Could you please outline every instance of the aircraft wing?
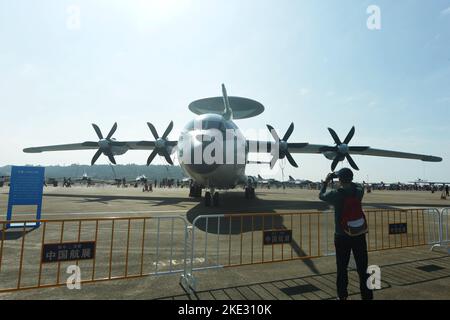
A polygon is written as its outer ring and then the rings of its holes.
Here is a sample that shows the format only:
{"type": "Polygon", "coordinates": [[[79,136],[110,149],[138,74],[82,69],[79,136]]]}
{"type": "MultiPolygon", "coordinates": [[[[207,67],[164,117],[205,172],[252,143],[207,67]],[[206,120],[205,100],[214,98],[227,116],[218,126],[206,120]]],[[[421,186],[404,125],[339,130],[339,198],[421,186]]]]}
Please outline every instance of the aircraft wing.
{"type": "MultiPolygon", "coordinates": [[[[441,162],[443,158],[434,156],[421,154],[402,152],[371,148],[372,147],[359,147],[355,151],[350,148],[348,154],[361,155],[384,157],[398,158],[407,159],[414,159],[429,162],[441,162]]],[[[289,142],[289,151],[293,153],[323,153],[329,151],[329,146],[321,145],[313,145],[309,144],[303,147],[297,147],[294,142],[292,148],[289,142]]]]}
{"type": "Polygon", "coordinates": [[[424,181],[419,182],[415,181],[417,182],[412,181],[414,182],[409,182],[407,183],[423,184],[444,184],[442,185],[450,184],[450,182],[442,182],[432,181],[428,181],[424,182],[424,181]]]}
{"type": "Polygon", "coordinates": [[[38,153],[50,151],[60,151],[81,150],[98,149],[99,147],[97,142],[84,142],[82,143],[66,144],[36,147],[28,148],[23,149],[23,152],[28,153],[38,153]]]}
{"type": "MultiPolygon", "coordinates": [[[[409,159],[414,159],[429,162],[441,162],[443,158],[434,156],[421,154],[394,151],[372,148],[367,146],[365,147],[349,147],[348,153],[352,155],[362,155],[383,157],[387,157],[409,159]]],[[[289,152],[292,153],[315,154],[325,154],[334,151],[335,146],[331,146],[305,143],[287,143],[289,152]]],[[[263,153],[270,153],[275,144],[274,142],[262,141],[246,141],[250,148],[250,152],[263,153]]]]}
{"type": "MultiPolygon", "coordinates": [[[[127,146],[131,150],[153,150],[155,147],[155,141],[127,141],[129,142],[125,142],[127,146]]],[[[174,148],[176,147],[178,142],[176,141],[167,141],[167,146],[174,148]]]]}
{"type": "MultiPolygon", "coordinates": [[[[55,145],[35,147],[27,148],[23,149],[23,152],[28,153],[37,153],[55,151],[62,151],[85,150],[95,150],[100,147],[98,142],[93,142],[87,141],[87,142],[68,144],[55,145]]],[[[117,146],[127,148],[130,150],[153,150],[155,146],[155,141],[111,141],[111,146],[117,146]]],[[[169,141],[170,145],[174,147],[178,144],[174,141],[169,141]]]]}

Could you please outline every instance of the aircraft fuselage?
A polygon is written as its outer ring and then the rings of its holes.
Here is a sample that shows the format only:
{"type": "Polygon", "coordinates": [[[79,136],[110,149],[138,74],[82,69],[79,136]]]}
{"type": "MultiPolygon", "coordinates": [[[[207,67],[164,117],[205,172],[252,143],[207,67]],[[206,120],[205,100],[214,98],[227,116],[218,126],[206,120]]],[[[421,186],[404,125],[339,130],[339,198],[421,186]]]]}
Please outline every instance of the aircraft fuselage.
{"type": "Polygon", "coordinates": [[[191,177],[197,185],[208,188],[225,189],[233,188],[239,184],[245,184],[247,180],[245,173],[248,151],[245,138],[234,122],[226,119],[222,116],[217,114],[203,114],[188,123],[183,130],[180,135],[178,143],[178,158],[180,165],[187,175],[191,177]]]}

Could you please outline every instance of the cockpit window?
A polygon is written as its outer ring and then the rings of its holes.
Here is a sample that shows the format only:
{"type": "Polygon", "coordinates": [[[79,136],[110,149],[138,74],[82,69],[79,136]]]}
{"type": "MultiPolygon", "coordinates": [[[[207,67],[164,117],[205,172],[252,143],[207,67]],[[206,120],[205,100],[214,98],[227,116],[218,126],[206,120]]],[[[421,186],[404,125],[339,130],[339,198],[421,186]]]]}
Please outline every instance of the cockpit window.
{"type": "Polygon", "coordinates": [[[224,122],[214,121],[203,121],[202,125],[202,129],[204,130],[213,129],[217,129],[219,130],[224,128],[223,123],[224,122]]]}

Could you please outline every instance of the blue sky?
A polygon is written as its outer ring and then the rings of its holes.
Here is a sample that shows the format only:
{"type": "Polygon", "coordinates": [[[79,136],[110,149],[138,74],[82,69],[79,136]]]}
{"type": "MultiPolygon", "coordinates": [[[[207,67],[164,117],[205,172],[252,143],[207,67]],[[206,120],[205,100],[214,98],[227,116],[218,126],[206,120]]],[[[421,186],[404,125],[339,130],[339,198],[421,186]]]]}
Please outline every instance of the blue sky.
{"type": "MultiPolygon", "coordinates": [[[[242,130],[264,130],[267,123],[272,124],[282,136],[292,120],[296,128],[289,141],[331,144],[332,140],[326,128],[333,127],[343,139],[353,124],[357,132],[351,144],[435,155],[445,158],[442,163],[425,163],[418,161],[354,156],[361,169],[357,177],[361,180],[407,181],[418,178],[450,181],[450,40],[450,1],[349,1],[293,1],[131,0],[14,1],[0,0],[0,131],[2,138],[0,164],[54,164],[89,163],[94,151],[23,154],[23,147],[94,140],[96,135],[90,124],[95,121],[106,133],[116,120],[119,127],[114,137],[125,140],[153,139],[145,123],[150,120],[161,133],[172,119],[176,125],[170,137],[177,140],[179,131],[192,116],[186,106],[198,98],[220,95],[220,84],[225,83],[230,94],[256,99],[265,105],[266,111],[256,118],[236,121],[242,130]],[[381,10],[381,30],[369,30],[366,26],[368,5],[378,5],[381,10]],[[80,10],[80,29],[68,27],[72,5],[80,10]]],[[[319,155],[296,155],[300,169],[286,167],[285,173],[300,178],[319,179],[329,171],[330,161],[319,155]]],[[[145,163],[148,152],[135,150],[117,159],[119,163],[145,163]]],[[[266,168],[261,172],[266,176],[282,177],[279,169],[272,173],[266,168]]],[[[248,174],[259,173],[257,166],[249,166],[248,174]]],[[[108,163],[103,156],[98,163],[108,163]]]]}

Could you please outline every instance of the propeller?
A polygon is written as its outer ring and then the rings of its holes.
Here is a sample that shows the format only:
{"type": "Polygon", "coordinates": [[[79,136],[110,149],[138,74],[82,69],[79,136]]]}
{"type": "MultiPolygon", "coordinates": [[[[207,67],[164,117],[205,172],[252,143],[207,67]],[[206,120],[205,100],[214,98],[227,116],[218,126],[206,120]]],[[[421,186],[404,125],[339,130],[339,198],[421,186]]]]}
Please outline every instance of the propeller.
{"type": "Polygon", "coordinates": [[[278,150],[278,152],[274,152],[274,150],[271,152],[273,156],[270,162],[270,168],[273,168],[278,159],[283,159],[286,157],[291,165],[297,168],[298,166],[297,164],[291,155],[288,149],[288,145],[287,141],[291,135],[294,129],[294,123],[291,124],[282,139],[280,139],[275,129],[270,125],[266,125],[272,135],[275,141],[275,146],[278,150]]]}
{"type": "Polygon", "coordinates": [[[107,136],[104,138],[102,133],[100,129],[96,124],[92,124],[93,127],[99,139],[99,142],[87,142],[83,144],[88,145],[94,145],[100,147],[94,155],[91,161],[91,165],[94,165],[98,158],[103,154],[107,156],[111,163],[116,164],[114,156],[112,152],[112,146],[123,146],[124,144],[113,140],[112,137],[117,129],[117,123],[114,124],[107,136]]]}
{"type": "Polygon", "coordinates": [[[336,155],[331,165],[331,170],[334,171],[338,163],[346,158],[352,168],[356,170],[360,170],[359,169],[355,162],[349,153],[352,151],[365,151],[370,147],[364,146],[347,146],[353,137],[355,133],[355,127],[353,126],[342,143],[340,139],[337,134],[332,128],[328,128],[328,132],[329,131],[336,145],[328,147],[324,147],[320,150],[323,152],[334,152],[336,155]]]}
{"type": "Polygon", "coordinates": [[[169,149],[170,145],[167,139],[168,135],[169,135],[173,128],[173,121],[171,121],[163,134],[160,138],[155,128],[151,123],[147,122],[147,124],[155,139],[155,144],[154,149],[148,158],[147,163],[147,167],[151,163],[156,156],[157,155],[163,156],[169,164],[173,165],[173,162],[170,156],[169,149]]]}

